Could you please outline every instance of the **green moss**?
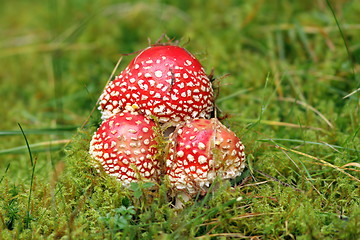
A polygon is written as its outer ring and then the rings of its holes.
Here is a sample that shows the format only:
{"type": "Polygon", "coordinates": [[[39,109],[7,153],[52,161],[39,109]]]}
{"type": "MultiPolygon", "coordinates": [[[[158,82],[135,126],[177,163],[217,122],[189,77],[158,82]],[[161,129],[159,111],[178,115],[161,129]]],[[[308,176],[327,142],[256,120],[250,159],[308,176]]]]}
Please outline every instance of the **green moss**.
{"type": "MultiPolygon", "coordinates": [[[[344,98],[348,94],[359,88],[358,59],[360,36],[357,28],[360,5],[357,1],[330,1],[344,34],[343,39],[326,1],[220,1],[186,0],[182,1],[152,0],[147,3],[140,1],[53,1],[49,2],[20,0],[2,4],[0,18],[3,25],[0,44],[1,112],[0,134],[1,142],[0,156],[0,239],[195,239],[219,239],[257,237],[267,239],[357,239],[360,233],[359,169],[356,164],[360,163],[359,112],[359,92],[344,98]],[[214,67],[216,80],[214,84],[219,87],[218,107],[229,116],[222,122],[237,133],[246,147],[248,169],[241,178],[220,184],[206,195],[189,201],[183,210],[173,210],[165,181],[153,187],[142,184],[133,185],[130,189],[122,187],[119,182],[96,170],[88,153],[89,142],[100,121],[98,110],[93,113],[88,124],[76,131],[63,130],[65,126],[79,126],[86,121],[115,65],[122,53],[130,53],[146,47],[148,37],[154,43],[164,33],[176,39],[199,58],[209,74],[214,67]],[[30,144],[40,144],[31,149],[36,168],[33,176],[28,153],[12,147],[26,146],[22,135],[7,135],[5,130],[18,130],[18,123],[26,130],[37,129],[36,133],[26,134],[30,144]],[[33,180],[32,194],[29,202],[31,180],[33,180]],[[65,140],[72,140],[65,147],[61,143],[65,140]],[[342,167],[352,178],[336,167],[342,167]],[[348,56],[344,39],[350,51],[348,56]],[[48,128],[58,129],[49,133],[48,128]]],[[[116,74],[131,60],[131,56],[125,56],[116,74]]]]}

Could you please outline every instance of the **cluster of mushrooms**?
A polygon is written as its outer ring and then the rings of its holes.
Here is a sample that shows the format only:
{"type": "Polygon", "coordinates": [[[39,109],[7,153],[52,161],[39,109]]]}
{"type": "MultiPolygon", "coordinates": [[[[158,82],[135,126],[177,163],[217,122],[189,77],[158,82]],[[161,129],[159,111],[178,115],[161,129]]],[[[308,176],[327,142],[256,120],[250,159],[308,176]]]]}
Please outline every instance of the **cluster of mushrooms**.
{"type": "Polygon", "coordinates": [[[108,83],[100,97],[98,107],[102,114],[102,123],[94,134],[90,143],[89,153],[106,173],[117,178],[125,186],[129,186],[131,182],[148,181],[159,183],[165,180],[169,182],[171,191],[173,196],[180,196],[184,201],[200,193],[205,194],[216,178],[223,179],[233,179],[241,174],[245,166],[245,160],[244,147],[239,138],[216,118],[211,118],[214,108],[214,95],[211,82],[199,61],[185,49],[175,45],[154,45],[140,52],[120,74],[112,81],[108,83]],[[165,140],[167,146],[161,149],[159,141],[165,140]]]}

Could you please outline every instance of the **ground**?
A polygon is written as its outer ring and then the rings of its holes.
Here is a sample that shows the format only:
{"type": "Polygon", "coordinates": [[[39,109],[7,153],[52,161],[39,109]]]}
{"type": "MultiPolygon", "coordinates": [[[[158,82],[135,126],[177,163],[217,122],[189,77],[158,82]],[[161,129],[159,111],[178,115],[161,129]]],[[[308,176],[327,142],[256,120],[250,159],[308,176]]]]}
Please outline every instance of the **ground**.
{"type": "Polygon", "coordinates": [[[1,31],[0,46],[1,105],[0,144],[0,239],[209,239],[358,239],[360,235],[360,148],[360,75],[360,26],[358,22],[360,2],[353,0],[282,1],[188,0],[174,2],[165,0],[135,1],[100,0],[96,1],[34,1],[21,0],[3,3],[0,12],[1,31]],[[133,184],[130,189],[124,188],[116,181],[93,170],[88,152],[89,141],[99,122],[99,111],[92,111],[119,58],[123,57],[116,73],[120,72],[132,58],[131,53],[141,50],[165,35],[196,55],[209,75],[213,69],[215,80],[213,84],[218,96],[216,103],[224,118],[222,122],[236,132],[246,147],[247,167],[240,179],[222,183],[206,195],[192,200],[180,211],[172,207],[166,182],[154,187],[150,184],[133,184]]]}

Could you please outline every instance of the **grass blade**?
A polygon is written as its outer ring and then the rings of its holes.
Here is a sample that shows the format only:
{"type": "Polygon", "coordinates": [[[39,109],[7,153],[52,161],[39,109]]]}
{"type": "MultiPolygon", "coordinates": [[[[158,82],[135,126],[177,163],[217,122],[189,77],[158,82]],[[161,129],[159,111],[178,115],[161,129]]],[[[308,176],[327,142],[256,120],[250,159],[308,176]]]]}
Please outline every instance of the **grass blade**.
{"type": "Polygon", "coordinates": [[[272,142],[283,141],[296,143],[305,144],[320,145],[330,147],[336,149],[348,150],[356,152],[360,152],[360,151],[355,149],[343,147],[336,145],[334,145],[326,143],[316,142],[303,140],[295,139],[285,139],[277,138],[274,138],[270,139],[260,139],[256,141],[267,142],[272,142]]]}
{"type": "Polygon", "coordinates": [[[18,124],[25,140],[29,155],[31,163],[32,168],[32,172],[31,177],[29,194],[28,198],[27,209],[25,219],[25,229],[28,229],[30,225],[30,222],[32,219],[30,215],[30,207],[32,192],[34,177],[35,170],[36,164],[36,160],[34,164],[32,153],[31,150],[31,149],[26,136],[19,122],[18,124]]]}
{"type": "Polygon", "coordinates": [[[355,77],[354,60],[350,52],[350,50],[348,46],[348,44],[345,38],[345,35],[335,13],[334,8],[333,9],[332,5],[329,0],[326,0],[326,2],[333,16],[337,26],[340,34],[343,41],[349,58],[352,64],[353,75],[355,79],[355,77]]]}
{"type": "Polygon", "coordinates": [[[1,178],[0,181],[0,185],[1,183],[5,177],[6,174],[10,166],[10,164],[9,162],[5,170],[4,174],[1,178]]]}
{"type": "MultiPolygon", "coordinates": [[[[354,80],[356,80],[355,66],[356,62],[350,51],[350,49],[346,40],[345,35],[340,24],[336,15],[333,7],[329,0],[326,0],[326,2],[333,16],[337,26],[340,34],[345,46],[348,57],[351,63],[352,73],[354,80]]],[[[360,88],[356,90],[355,90],[343,97],[343,99],[347,98],[358,92],[360,88]]],[[[360,86],[360,82],[359,80],[358,86],[360,86]]]]}
{"type": "MultiPolygon", "coordinates": [[[[53,147],[55,146],[53,145],[61,145],[69,143],[72,140],[66,139],[60,139],[62,140],[49,141],[32,144],[29,145],[30,148],[33,149],[32,152],[36,152],[51,151],[60,149],[60,146],[53,147]],[[36,149],[39,147],[47,147],[42,149],[36,149]]],[[[0,150],[0,155],[5,154],[20,154],[24,153],[25,150],[28,149],[28,146],[20,146],[18,147],[10,148],[8,149],[0,150]]]]}
{"type": "Polygon", "coordinates": [[[310,155],[296,150],[286,148],[276,145],[275,147],[282,150],[287,151],[293,152],[293,153],[304,156],[322,163],[327,166],[335,169],[346,175],[351,178],[351,179],[356,181],[359,183],[360,183],[360,179],[358,179],[352,175],[346,172],[342,169],[341,168],[326,161],[316,157],[310,155]]]}
{"type": "Polygon", "coordinates": [[[50,135],[63,134],[64,132],[68,132],[77,131],[75,130],[79,127],[77,126],[63,126],[65,127],[53,128],[36,129],[32,129],[24,131],[0,131],[0,137],[3,136],[24,135],[22,134],[25,133],[26,135],[33,134],[42,135],[40,134],[46,135],[50,135]]]}
{"type": "Polygon", "coordinates": [[[30,147],[25,133],[22,128],[22,127],[19,122],[18,125],[20,129],[26,143],[26,144],[28,151],[30,159],[31,165],[32,166],[34,165],[33,160],[33,159],[30,147]]]}

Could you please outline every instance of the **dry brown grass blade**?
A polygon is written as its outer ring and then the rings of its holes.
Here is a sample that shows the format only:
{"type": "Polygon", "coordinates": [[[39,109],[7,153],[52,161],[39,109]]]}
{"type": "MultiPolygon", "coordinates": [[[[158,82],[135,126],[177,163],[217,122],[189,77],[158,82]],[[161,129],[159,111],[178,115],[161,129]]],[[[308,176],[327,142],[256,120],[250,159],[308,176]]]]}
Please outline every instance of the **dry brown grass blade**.
{"type": "Polygon", "coordinates": [[[360,170],[356,169],[348,168],[343,168],[342,166],[342,169],[350,171],[359,172],[360,174],[360,170]]]}
{"type": "MultiPolygon", "coordinates": [[[[230,218],[227,219],[230,220],[238,220],[246,218],[256,217],[266,215],[273,215],[278,213],[248,213],[246,214],[245,214],[230,218]]],[[[201,224],[199,225],[202,226],[211,225],[216,224],[222,221],[221,219],[215,218],[210,222],[209,222],[201,224]]]]}
{"type": "MultiPolygon", "coordinates": [[[[338,27],[334,26],[323,27],[313,26],[302,26],[304,32],[309,34],[328,33],[334,32],[338,31],[338,27]]],[[[277,31],[282,30],[286,31],[289,30],[293,30],[297,27],[296,26],[295,24],[291,24],[283,23],[285,24],[268,25],[262,26],[260,29],[264,31],[277,31]]],[[[344,30],[345,29],[358,30],[360,29],[360,24],[346,24],[342,26],[344,30]]]]}
{"type": "Polygon", "coordinates": [[[271,181],[267,180],[265,181],[259,182],[247,184],[245,185],[241,185],[237,187],[242,188],[256,186],[268,183],[269,182],[273,182],[271,181]]]}
{"type": "MultiPolygon", "coordinates": [[[[351,168],[347,168],[347,166],[353,166],[360,167],[360,166],[357,165],[360,165],[359,163],[350,163],[348,164],[350,165],[346,164],[344,166],[338,167],[344,170],[352,171],[356,172],[360,172],[360,170],[351,168]]],[[[310,163],[322,166],[326,166],[325,164],[317,162],[312,162],[310,163]]]]}
{"type": "Polygon", "coordinates": [[[63,144],[67,143],[71,141],[70,139],[60,139],[62,140],[57,140],[49,141],[41,142],[36,144],[37,148],[39,146],[45,146],[57,144],[63,144]]]}
{"type": "Polygon", "coordinates": [[[283,122],[274,121],[270,120],[261,120],[261,123],[268,124],[266,125],[278,126],[282,126],[286,127],[297,128],[310,129],[319,131],[326,132],[324,129],[310,126],[303,126],[298,124],[283,122]]]}
{"type": "Polygon", "coordinates": [[[254,217],[266,215],[274,215],[279,213],[249,213],[247,214],[246,214],[238,216],[237,216],[229,219],[232,220],[239,220],[241,219],[254,217]]]}
{"type": "MultiPolygon", "coordinates": [[[[259,236],[246,236],[236,233],[227,233],[209,234],[209,232],[210,232],[217,228],[218,224],[221,223],[222,220],[217,218],[215,218],[210,222],[199,225],[201,226],[212,225],[216,224],[207,234],[203,236],[197,237],[197,239],[201,239],[205,237],[214,236],[223,236],[235,238],[243,238],[258,239],[259,236]]],[[[231,218],[227,219],[230,220],[238,220],[242,219],[255,217],[267,215],[272,215],[277,213],[247,213],[249,214],[245,214],[231,218]]]]}
{"type": "MultiPolygon", "coordinates": [[[[109,82],[112,80],[123,58],[122,55],[118,60],[118,61],[113,70],[110,76],[103,89],[103,91],[104,91],[109,82]]],[[[99,98],[96,103],[96,105],[98,105],[100,100],[100,98],[99,98]]]]}
{"type": "Polygon", "coordinates": [[[351,166],[360,168],[360,163],[359,163],[351,162],[353,163],[349,163],[342,166],[342,168],[351,166]]]}
{"type": "Polygon", "coordinates": [[[250,24],[256,17],[259,13],[259,11],[263,5],[263,0],[259,0],[254,6],[250,12],[244,19],[241,25],[241,28],[243,28],[250,24]]]}
{"type": "Polygon", "coordinates": [[[68,51],[89,50],[94,49],[97,47],[93,44],[77,44],[55,43],[43,43],[45,44],[27,45],[4,49],[2,50],[0,56],[1,58],[8,57],[21,54],[41,53],[46,52],[52,52],[57,50],[68,51]]]}
{"type": "MultiPolygon", "coordinates": [[[[314,185],[311,181],[310,182],[308,177],[306,177],[306,179],[311,186],[318,194],[320,196],[323,198],[324,198],[323,194],[321,194],[321,193],[314,185]]],[[[300,169],[300,168],[292,158],[286,151],[282,151],[291,162],[296,166],[299,171],[300,169]]],[[[309,174],[310,178],[312,177],[309,174]]]]}
{"type": "Polygon", "coordinates": [[[283,101],[296,103],[304,107],[305,108],[310,110],[317,114],[321,119],[323,119],[330,128],[334,128],[334,127],[330,121],[319,111],[315,108],[308,104],[299,100],[291,98],[279,98],[280,101],[283,101]]]}
{"type": "Polygon", "coordinates": [[[272,180],[280,183],[281,185],[292,188],[293,189],[296,191],[300,192],[304,192],[303,191],[293,186],[278,179],[263,172],[259,170],[254,170],[263,176],[272,180]]]}
{"type": "Polygon", "coordinates": [[[289,151],[297,154],[300,155],[307,157],[320,162],[327,166],[328,166],[337,170],[341,172],[349,177],[354,180],[360,183],[360,180],[356,178],[339,167],[328,162],[319,158],[315,157],[305,153],[291,149],[289,149],[276,145],[275,147],[282,150],[287,151],[289,151]]]}
{"type": "Polygon", "coordinates": [[[253,119],[239,118],[235,118],[238,120],[243,122],[256,123],[273,126],[287,127],[294,128],[309,129],[317,131],[320,131],[324,133],[328,133],[327,132],[325,129],[311,126],[295,124],[294,123],[282,122],[270,120],[266,120],[262,119],[261,120],[260,122],[259,119],[253,119]]]}
{"type": "Polygon", "coordinates": [[[360,88],[357,89],[343,97],[343,99],[347,98],[360,91],[360,88]]]}
{"type": "Polygon", "coordinates": [[[240,233],[217,233],[213,234],[209,234],[202,236],[196,237],[196,239],[204,239],[204,238],[208,239],[210,237],[225,237],[226,239],[231,238],[231,239],[235,238],[246,239],[260,239],[263,237],[261,236],[246,236],[240,233]]]}

